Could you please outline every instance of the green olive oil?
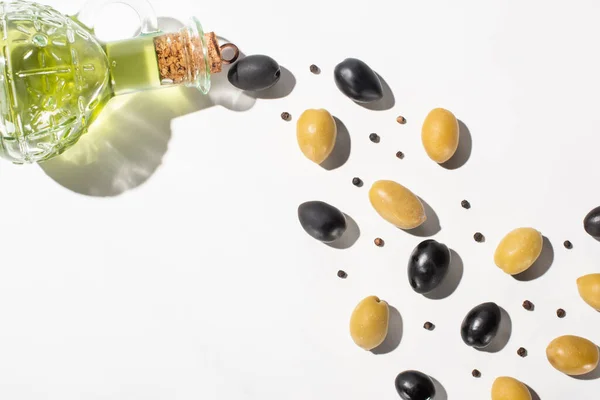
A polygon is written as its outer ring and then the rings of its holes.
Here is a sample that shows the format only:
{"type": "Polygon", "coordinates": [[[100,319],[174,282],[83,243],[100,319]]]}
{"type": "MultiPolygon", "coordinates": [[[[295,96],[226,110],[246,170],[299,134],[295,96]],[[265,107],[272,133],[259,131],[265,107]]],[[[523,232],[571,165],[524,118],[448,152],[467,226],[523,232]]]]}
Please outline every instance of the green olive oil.
{"type": "Polygon", "coordinates": [[[119,95],[142,90],[157,88],[161,86],[158,63],[156,53],[153,36],[143,36],[129,40],[125,40],[109,43],[105,47],[109,62],[111,77],[113,91],[115,95],[119,95]]]}
{"type": "Polygon", "coordinates": [[[0,52],[6,63],[0,67],[0,80],[5,89],[0,95],[0,106],[5,128],[1,133],[5,152],[17,162],[21,161],[21,154],[26,154],[33,159],[42,159],[51,153],[60,152],[76,140],[98,113],[111,96],[108,78],[106,58],[102,50],[93,40],[90,34],[82,29],[61,25],[50,20],[41,23],[34,19],[29,20],[25,18],[4,21],[4,33],[0,39],[0,52]]]}

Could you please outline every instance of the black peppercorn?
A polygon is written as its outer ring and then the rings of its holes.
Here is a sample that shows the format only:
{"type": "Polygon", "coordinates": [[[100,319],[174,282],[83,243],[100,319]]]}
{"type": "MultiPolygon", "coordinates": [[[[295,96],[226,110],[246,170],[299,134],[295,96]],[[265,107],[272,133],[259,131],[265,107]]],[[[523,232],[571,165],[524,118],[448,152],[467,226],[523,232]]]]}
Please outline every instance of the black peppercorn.
{"type": "Polygon", "coordinates": [[[534,307],[533,303],[528,300],[525,300],[522,305],[525,310],[531,311],[535,308],[534,307]]]}
{"type": "Polygon", "coordinates": [[[527,350],[525,348],[521,347],[517,350],[517,354],[521,357],[526,357],[527,355],[527,350]]]}
{"type": "Polygon", "coordinates": [[[290,121],[291,119],[291,114],[287,112],[283,112],[282,114],[281,112],[281,118],[286,121],[290,121]]]}
{"type": "Polygon", "coordinates": [[[428,321],[424,323],[423,328],[430,331],[434,330],[435,326],[434,324],[428,321]]]}
{"type": "Polygon", "coordinates": [[[314,74],[320,74],[321,70],[320,69],[317,65],[313,64],[311,65],[310,66],[310,72],[314,74]]]}
{"type": "Polygon", "coordinates": [[[470,209],[471,207],[470,203],[466,200],[462,200],[461,202],[461,206],[465,209],[470,209]]]}
{"type": "Polygon", "coordinates": [[[477,378],[481,377],[481,372],[479,370],[475,369],[472,372],[472,376],[476,378],[477,378]]]}
{"type": "Polygon", "coordinates": [[[476,232],[473,237],[474,237],[474,240],[479,243],[485,242],[485,238],[483,234],[479,232],[476,232]]]}
{"type": "Polygon", "coordinates": [[[355,176],[352,180],[352,183],[354,186],[361,187],[363,186],[363,182],[360,178],[356,177],[355,176]]]}
{"type": "Polygon", "coordinates": [[[370,141],[372,141],[374,143],[379,143],[380,141],[380,137],[375,133],[371,133],[369,136],[370,141]]]}
{"type": "Polygon", "coordinates": [[[374,244],[379,247],[383,247],[385,243],[383,239],[379,238],[377,238],[374,240],[374,244]]]}
{"type": "Polygon", "coordinates": [[[564,318],[566,315],[566,311],[564,309],[560,308],[556,311],[556,313],[558,318],[564,318]]]}
{"type": "Polygon", "coordinates": [[[348,278],[347,277],[347,273],[345,271],[341,270],[340,269],[337,273],[337,276],[342,279],[348,278]]]}
{"type": "Polygon", "coordinates": [[[563,242],[565,248],[567,249],[571,249],[573,248],[573,244],[568,240],[566,240],[565,242],[564,240],[564,244],[563,242]]]}
{"type": "Polygon", "coordinates": [[[404,153],[400,151],[399,150],[396,154],[396,157],[400,159],[403,159],[404,157],[404,153]]]}

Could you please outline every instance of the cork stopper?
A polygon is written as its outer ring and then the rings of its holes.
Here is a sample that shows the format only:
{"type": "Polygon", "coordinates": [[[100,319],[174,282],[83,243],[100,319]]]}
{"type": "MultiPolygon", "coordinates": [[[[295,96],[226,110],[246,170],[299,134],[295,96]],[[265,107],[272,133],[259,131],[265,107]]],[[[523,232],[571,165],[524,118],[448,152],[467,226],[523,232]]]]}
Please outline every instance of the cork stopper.
{"type": "Polygon", "coordinates": [[[209,32],[204,35],[205,41],[207,46],[207,50],[210,68],[210,73],[217,73],[221,72],[223,60],[222,59],[221,49],[220,49],[217,38],[214,32],[209,32]]]}
{"type": "Polygon", "coordinates": [[[154,37],[154,44],[160,78],[161,85],[183,84],[200,89],[203,93],[207,93],[210,88],[210,75],[221,72],[223,64],[229,64],[235,61],[239,55],[239,49],[233,43],[227,43],[220,46],[216,35],[212,32],[203,34],[198,21],[193,19],[189,26],[182,28],[179,32],[167,33],[154,37]],[[223,57],[223,50],[227,48],[233,50],[233,56],[228,59],[223,57]]]}

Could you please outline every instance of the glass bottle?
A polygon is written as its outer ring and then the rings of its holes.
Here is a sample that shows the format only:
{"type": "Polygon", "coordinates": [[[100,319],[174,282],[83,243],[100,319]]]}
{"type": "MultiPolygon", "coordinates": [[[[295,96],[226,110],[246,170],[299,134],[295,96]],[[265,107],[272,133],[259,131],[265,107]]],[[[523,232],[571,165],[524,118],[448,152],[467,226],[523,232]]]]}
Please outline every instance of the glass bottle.
{"type": "Polygon", "coordinates": [[[12,3],[0,3],[0,155],[16,163],[27,163],[44,161],[61,153],[74,144],[90,125],[112,97],[133,92],[182,85],[194,87],[205,94],[210,90],[210,74],[220,72],[222,64],[235,61],[238,55],[237,46],[230,44],[219,46],[215,33],[204,33],[198,20],[193,17],[188,25],[177,32],[165,33],[158,30],[156,16],[147,0],[90,0],[76,17],[65,16],[50,7],[26,1],[20,0],[12,3]],[[137,11],[141,21],[140,35],[134,38],[102,44],[93,35],[94,18],[101,7],[113,1],[128,4],[137,11]],[[220,50],[226,47],[233,47],[234,55],[232,59],[224,60],[220,50]]]}

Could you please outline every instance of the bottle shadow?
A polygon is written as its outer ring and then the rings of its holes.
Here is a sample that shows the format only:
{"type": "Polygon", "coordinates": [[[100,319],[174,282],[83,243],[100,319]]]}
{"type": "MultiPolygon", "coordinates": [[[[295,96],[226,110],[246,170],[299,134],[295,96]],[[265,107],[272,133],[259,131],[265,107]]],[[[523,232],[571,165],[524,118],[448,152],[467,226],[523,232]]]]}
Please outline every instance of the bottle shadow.
{"type": "Polygon", "coordinates": [[[448,273],[442,282],[441,285],[431,292],[424,294],[425,297],[432,300],[439,300],[447,298],[455,292],[461,282],[464,271],[464,266],[463,261],[459,254],[454,250],[450,248],[451,257],[451,261],[448,273]]]}
{"type": "Polygon", "coordinates": [[[43,171],[57,183],[77,193],[99,197],[115,196],[141,185],[154,173],[161,163],[171,137],[171,120],[179,116],[213,106],[209,98],[196,97],[196,93],[186,88],[174,88],[122,96],[111,100],[86,134],[82,136],[77,144],[60,156],[39,164],[43,171]]]}
{"type": "MultiPolygon", "coordinates": [[[[60,156],[39,164],[42,169],[49,177],[62,186],[77,193],[90,196],[101,197],[117,196],[146,182],[160,166],[167,151],[171,135],[171,120],[215,106],[221,106],[233,111],[240,112],[250,110],[260,96],[233,87],[227,80],[227,72],[231,66],[225,65],[221,73],[213,74],[211,89],[208,95],[203,95],[196,89],[179,87],[135,93],[116,97],[110,100],[86,134],[70,149],[60,156]]],[[[281,79],[271,90],[271,98],[277,98],[288,95],[296,84],[292,73],[285,70],[281,79]]],[[[160,17],[159,22],[159,29],[164,32],[177,30],[184,25],[174,18],[160,17]]]]}
{"type": "Polygon", "coordinates": [[[513,276],[513,278],[519,281],[531,281],[539,278],[546,274],[552,265],[554,260],[554,250],[552,245],[549,239],[545,236],[543,236],[543,244],[542,251],[540,255],[533,265],[525,271],[519,274],[513,276]]]}
{"type": "Polygon", "coordinates": [[[351,138],[348,130],[344,123],[341,120],[334,116],[337,132],[335,144],[332,152],[326,160],[320,164],[323,169],[330,170],[334,170],[344,165],[350,157],[351,149],[351,138]]]}
{"type": "Polygon", "coordinates": [[[423,199],[419,197],[420,200],[423,205],[427,219],[422,225],[416,228],[407,230],[405,229],[404,231],[412,235],[419,237],[428,237],[433,236],[438,233],[441,229],[440,221],[438,216],[431,206],[423,199]]]}
{"type": "Polygon", "coordinates": [[[401,341],[403,333],[403,321],[401,315],[397,309],[389,304],[389,316],[388,333],[382,344],[375,348],[371,350],[372,353],[378,355],[387,354],[395,350],[399,345],[401,341]]]}

